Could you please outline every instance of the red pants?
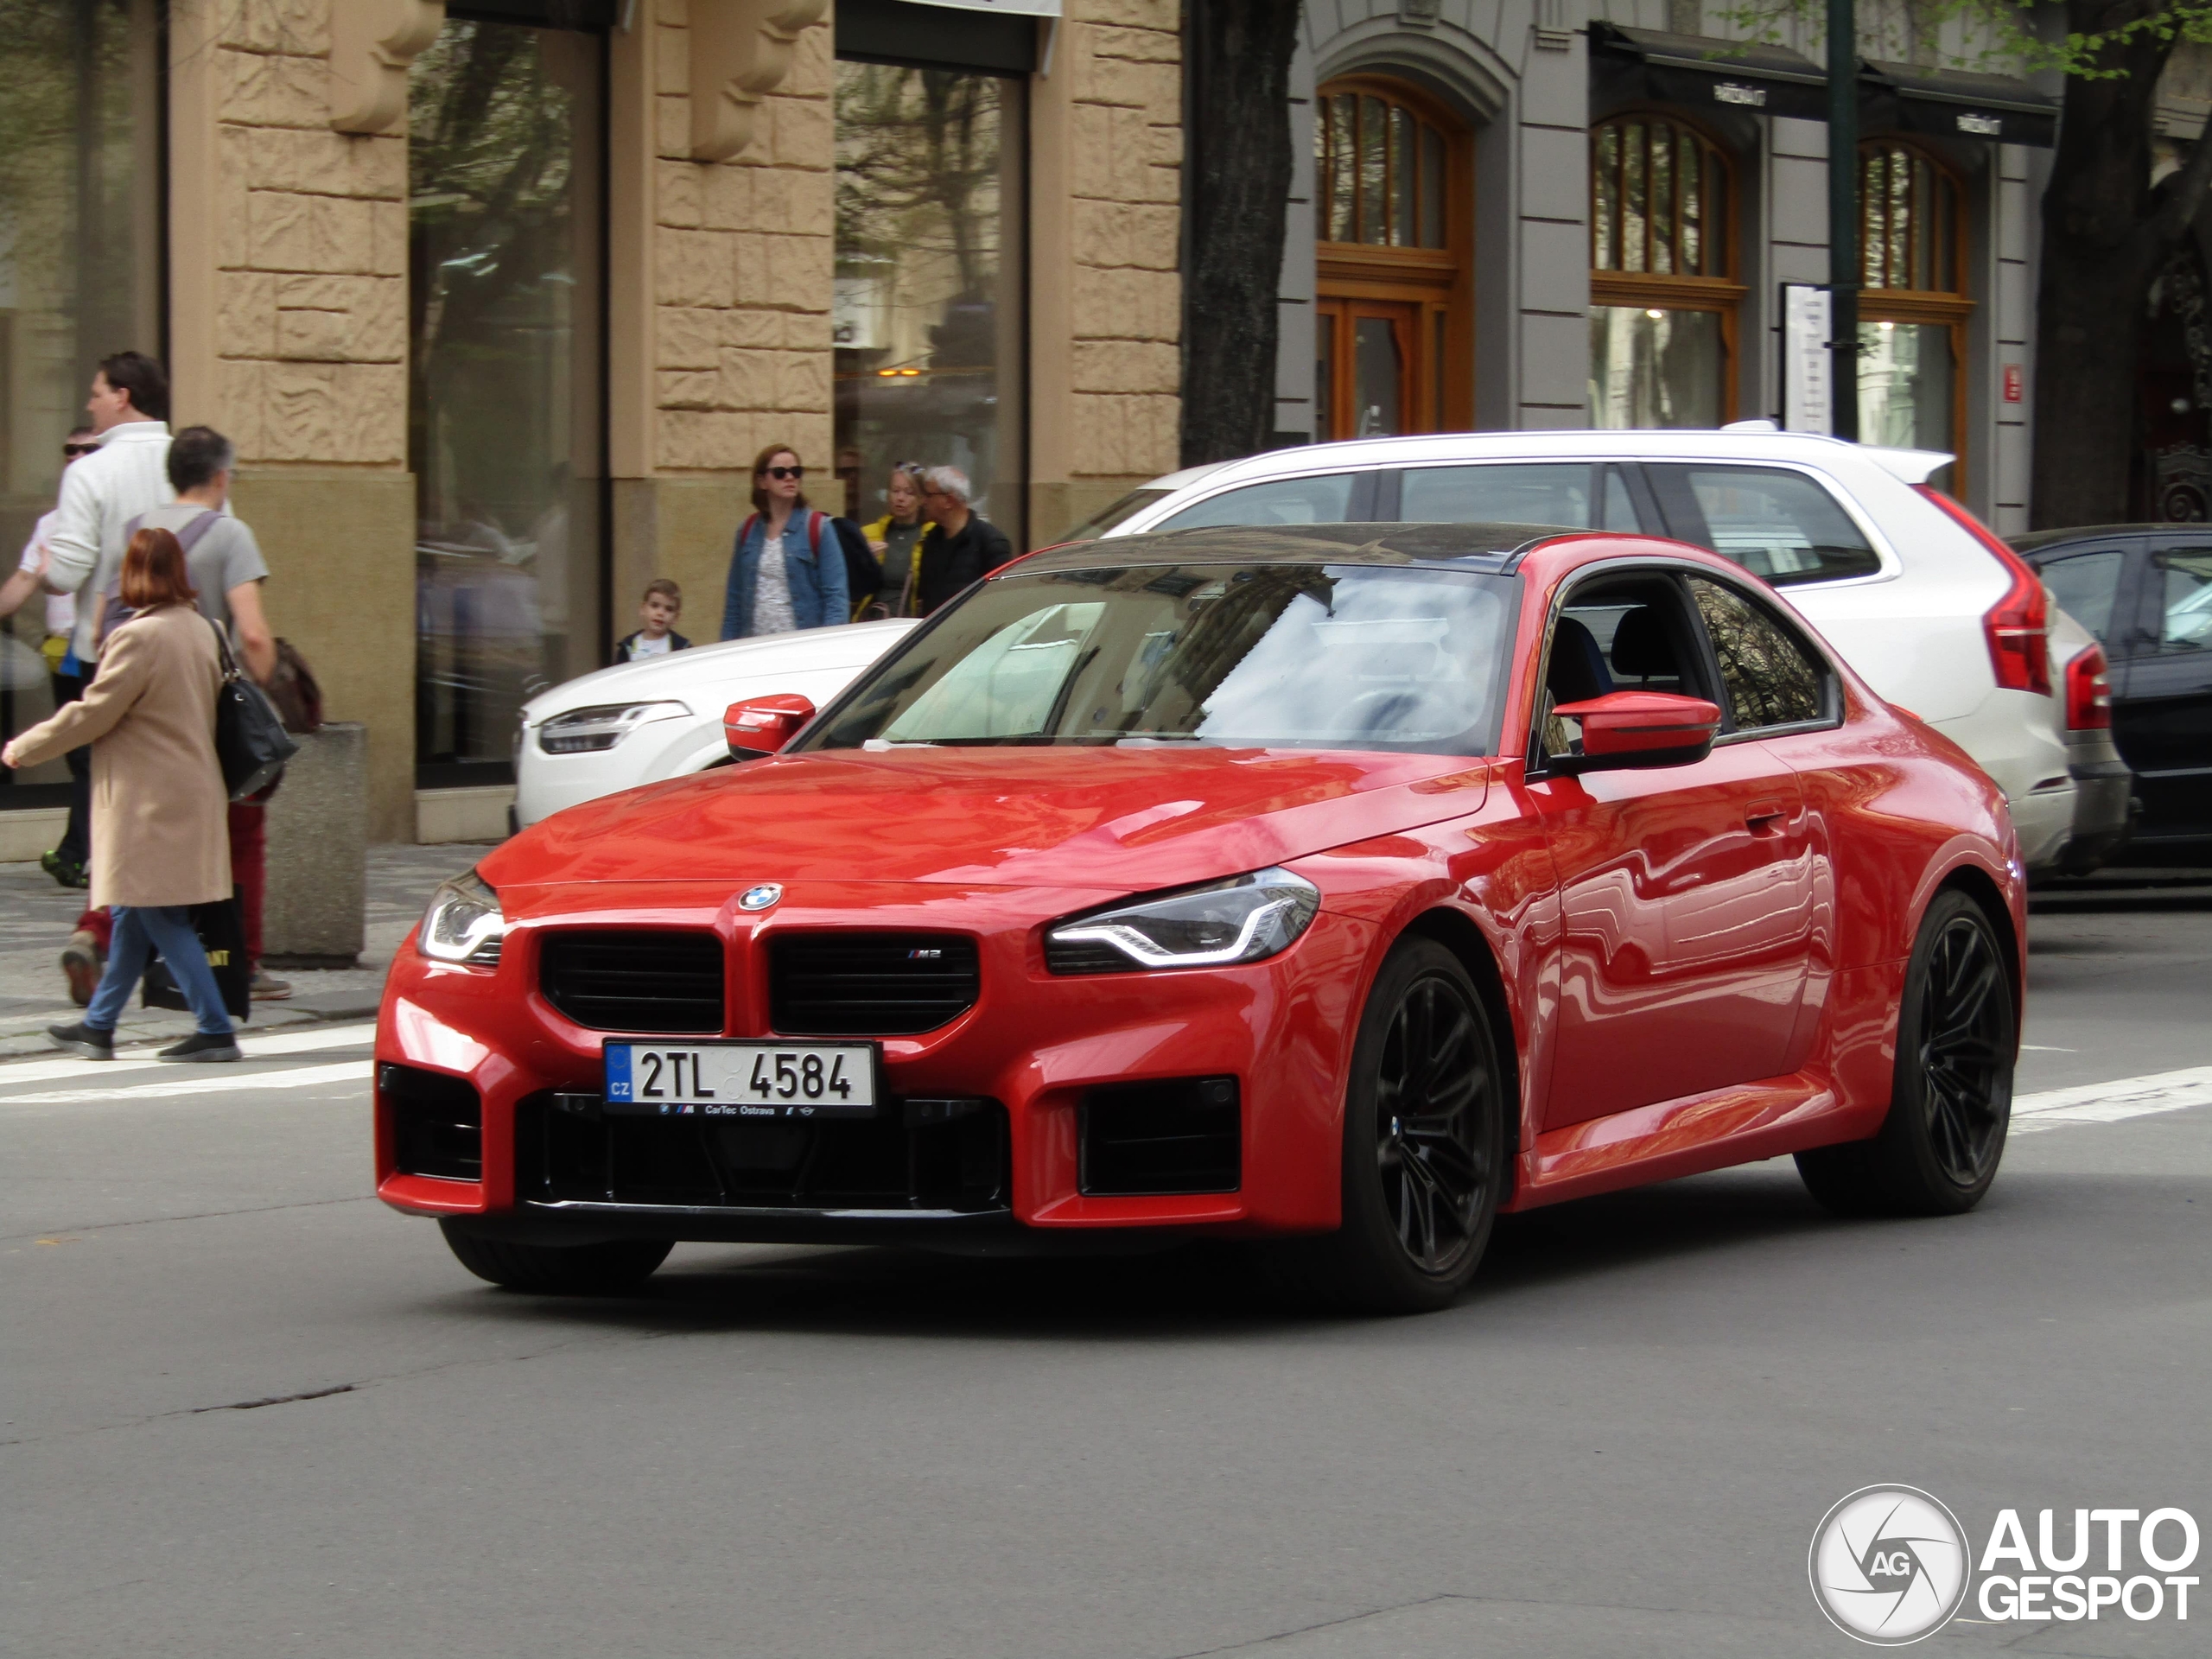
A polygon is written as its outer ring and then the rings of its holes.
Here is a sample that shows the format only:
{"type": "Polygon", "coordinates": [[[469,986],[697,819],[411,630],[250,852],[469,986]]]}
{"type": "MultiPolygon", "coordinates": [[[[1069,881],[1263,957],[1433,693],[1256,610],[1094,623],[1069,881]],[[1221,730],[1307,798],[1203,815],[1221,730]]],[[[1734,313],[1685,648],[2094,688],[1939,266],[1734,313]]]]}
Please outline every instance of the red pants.
{"type": "MultiPolygon", "coordinates": [[[[241,900],[250,969],[258,971],[263,946],[263,912],[266,875],[266,835],[265,803],[258,799],[231,803],[227,811],[232,874],[241,900]]],[[[112,925],[109,912],[105,907],[86,911],[76,922],[77,930],[92,932],[103,956],[110,950],[112,925]]]]}

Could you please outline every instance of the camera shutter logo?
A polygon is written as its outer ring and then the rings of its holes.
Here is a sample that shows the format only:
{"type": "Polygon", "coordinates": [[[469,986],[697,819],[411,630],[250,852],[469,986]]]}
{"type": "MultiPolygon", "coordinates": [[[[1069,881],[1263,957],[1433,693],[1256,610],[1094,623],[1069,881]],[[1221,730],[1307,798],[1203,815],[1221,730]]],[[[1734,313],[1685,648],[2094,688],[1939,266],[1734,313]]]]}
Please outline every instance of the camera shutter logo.
{"type": "Polygon", "coordinates": [[[1962,1527],[1942,1502],[1915,1488],[1878,1484],[1856,1491],[1834,1505],[1816,1528],[1808,1555],[1808,1572],[1814,1594],[1824,1614],[1846,1634],[1873,1645],[1902,1646],[1923,1639],[1945,1625],[1961,1607],[1970,1586],[1970,1553],[1962,1527]]]}

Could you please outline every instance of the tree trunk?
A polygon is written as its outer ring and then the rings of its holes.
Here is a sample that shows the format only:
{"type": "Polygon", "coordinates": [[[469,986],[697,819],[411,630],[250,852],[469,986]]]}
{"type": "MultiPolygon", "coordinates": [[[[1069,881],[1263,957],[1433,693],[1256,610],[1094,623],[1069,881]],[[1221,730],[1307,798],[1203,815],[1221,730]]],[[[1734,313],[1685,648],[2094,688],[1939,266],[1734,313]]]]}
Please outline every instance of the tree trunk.
{"type": "Polygon", "coordinates": [[[1288,99],[1288,72],[1301,10],[1294,0],[1186,0],[1185,10],[1185,137],[1184,176],[1185,242],[1182,361],[1181,459],[1186,466],[1247,455],[1268,448],[1274,419],[1279,288],[1293,162],[1288,99]]]}
{"type": "MultiPolygon", "coordinates": [[[[2044,213],[2035,375],[2032,522],[2037,529],[2120,522],[2131,518],[2129,488],[2135,435],[2138,355],[2150,284],[2185,230],[2195,207],[2170,199],[2190,188],[2201,198],[2200,166],[2157,194],[2151,186],[2152,125],[2158,80],[2173,45],[2146,32],[2105,53],[2101,65],[2125,72],[2114,79],[2069,78],[2044,213]]],[[[2159,0],[2068,0],[2068,28],[2082,34],[2107,30],[2164,9],[2159,0]]]]}

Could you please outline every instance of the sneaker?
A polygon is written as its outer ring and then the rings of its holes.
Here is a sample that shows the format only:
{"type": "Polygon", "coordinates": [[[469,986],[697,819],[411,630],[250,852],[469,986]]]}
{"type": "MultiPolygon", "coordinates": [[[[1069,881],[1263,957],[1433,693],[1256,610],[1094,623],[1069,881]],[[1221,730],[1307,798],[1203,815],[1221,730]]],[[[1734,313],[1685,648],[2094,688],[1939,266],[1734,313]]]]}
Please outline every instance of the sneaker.
{"type": "Polygon", "coordinates": [[[89,876],[86,866],[79,862],[64,858],[55,849],[41,854],[41,863],[42,869],[65,888],[82,889],[89,887],[89,876]]]}
{"type": "Polygon", "coordinates": [[[71,1000],[77,1007],[87,1007],[104,972],[104,960],[95,936],[86,929],[74,931],[60,957],[60,965],[67,979],[71,1000]]]}
{"type": "Polygon", "coordinates": [[[156,1057],[159,1060],[184,1063],[223,1063],[240,1060],[243,1057],[232,1034],[214,1035],[196,1033],[183,1040],[160,1051],[156,1057]]]}
{"type": "Polygon", "coordinates": [[[276,979],[263,969],[256,968],[250,984],[250,995],[253,1001],[273,1001],[287,999],[293,994],[293,987],[289,982],[276,979]]]}
{"type": "Polygon", "coordinates": [[[48,1027],[48,1035],[60,1048],[92,1060],[106,1061],[113,1059],[113,1033],[111,1030],[100,1030],[79,1022],[69,1026],[54,1025],[48,1027]]]}

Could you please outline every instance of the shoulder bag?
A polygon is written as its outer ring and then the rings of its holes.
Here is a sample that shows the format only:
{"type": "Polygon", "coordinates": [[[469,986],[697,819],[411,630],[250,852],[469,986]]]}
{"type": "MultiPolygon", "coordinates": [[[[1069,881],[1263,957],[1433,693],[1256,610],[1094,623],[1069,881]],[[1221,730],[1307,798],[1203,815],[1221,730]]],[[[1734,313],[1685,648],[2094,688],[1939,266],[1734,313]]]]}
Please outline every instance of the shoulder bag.
{"type": "Polygon", "coordinates": [[[208,620],[217,639],[224,678],[217,695],[215,741],[218,758],[229,799],[238,802],[255,794],[274,782],[297,750],[273,703],[261,688],[242,674],[234,661],[224,628],[208,620]]]}

